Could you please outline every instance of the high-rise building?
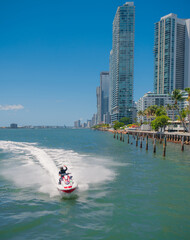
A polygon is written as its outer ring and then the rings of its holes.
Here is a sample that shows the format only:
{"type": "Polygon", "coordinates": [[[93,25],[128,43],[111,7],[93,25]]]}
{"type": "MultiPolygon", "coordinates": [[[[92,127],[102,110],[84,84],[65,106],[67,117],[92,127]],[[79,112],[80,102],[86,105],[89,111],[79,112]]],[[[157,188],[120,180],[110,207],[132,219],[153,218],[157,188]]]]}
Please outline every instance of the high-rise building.
{"type": "Polygon", "coordinates": [[[133,2],[127,2],[122,6],[118,7],[113,23],[113,29],[112,50],[110,54],[110,60],[111,84],[110,95],[111,121],[119,120],[123,117],[129,117],[132,122],[133,110],[133,91],[134,69],[134,42],[135,20],[135,7],[133,2]]]}
{"type": "Polygon", "coordinates": [[[74,127],[76,128],[80,128],[81,126],[81,122],[82,121],[78,120],[74,122],[74,127]]]}
{"type": "Polygon", "coordinates": [[[96,89],[97,104],[97,123],[99,124],[101,121],[101,89],[99,85],[96,89]]]}
{"type": "Polygon", "coordinates": [[[87,127],[90,128],[91,126],[91,120],[87,120],[87,127]]]}
{"type": "Polygon", "coordinates": [[[113,69],[112,64],[112,60],[113,50],[110,51],[109,64],[109,78],[110,82],[109,91],[109,113],[111,113],[112,102],[113,94],[112,96],[113,87],[112,74],[113,76],[112,71],[113,69]]]}
{"type": "Polygon", "coordinates": [[[101,72],[100,75],[100,80],[101,96],[101,121],[105,121],[103,119],[103,116],[109,112],[109,86],[110,82],[109,77],[109,72],[101,72]]]}
{"type": "Polygon", "coordinates": [[[97,87],[96,93],[97,97],[97,121],[98,123],[105,122],[104,119],[104,115],[108,113],[109,111],[109,86],[110,82],[109,77],[109,72],[101,72],[100,75],[100,85],[101,86],[97,87]]]}
{"type": "Polygon", "coordinates": [[[190,19],[179,19],[176,14],[172,13],[161,18],[159,22],[155,23],[155,29],[154,52],[154,92],[158,94],[166,94],[171,93],[175,89],[183,89],[190,86],[190,19]]]}
{"type": "Polygon", "coordinates": [[[91,126],[93,126],[97,125],[97,114],[93,114],[93,116],[91,122],[91,126]]]}

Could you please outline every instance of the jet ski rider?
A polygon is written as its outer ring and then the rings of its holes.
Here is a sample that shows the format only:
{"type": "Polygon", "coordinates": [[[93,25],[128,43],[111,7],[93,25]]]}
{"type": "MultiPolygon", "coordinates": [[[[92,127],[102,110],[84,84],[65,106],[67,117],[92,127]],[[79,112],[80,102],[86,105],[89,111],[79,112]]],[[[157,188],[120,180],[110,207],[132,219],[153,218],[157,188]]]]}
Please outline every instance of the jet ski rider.
{"type": "Polygon", "coordinates": [[[66,172],[68,168],[64,165],[64,167],[61,167],[59,173],[60,179],[59,180],[59,184],[61,184],[61,181],[63,177],[67,174],[66,172]]]}

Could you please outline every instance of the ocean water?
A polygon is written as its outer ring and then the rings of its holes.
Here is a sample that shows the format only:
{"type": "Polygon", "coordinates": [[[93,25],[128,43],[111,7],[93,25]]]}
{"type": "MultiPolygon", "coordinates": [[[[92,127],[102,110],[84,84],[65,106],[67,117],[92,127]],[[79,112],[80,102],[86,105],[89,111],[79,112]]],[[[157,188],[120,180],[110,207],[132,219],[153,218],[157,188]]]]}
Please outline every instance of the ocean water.
{"type": "Polygon", "coordinates": [[[68,129],[0,129],[0,239],[65,239],[73,240],[77,239],[96,240],[100,239],[113,240],[121,240],[125,239],[134,240],[190,240],[190,146],[185,146],[185,151],[181,153],[179,144],[168,143],[166,157],[162,158],[162,145],[157,144],[157,154],[153,154],[152,143],[149,139],[149,152],[145,151],[145,141],[142,149],[135,146],[135,140],[130,136],[131,145],[114,139],[111,133],[90,130],[68,129]],[[69,195],[61,196],[57,189],[59,167],[66,164],[78,183],[78,190],[69,195]]]}

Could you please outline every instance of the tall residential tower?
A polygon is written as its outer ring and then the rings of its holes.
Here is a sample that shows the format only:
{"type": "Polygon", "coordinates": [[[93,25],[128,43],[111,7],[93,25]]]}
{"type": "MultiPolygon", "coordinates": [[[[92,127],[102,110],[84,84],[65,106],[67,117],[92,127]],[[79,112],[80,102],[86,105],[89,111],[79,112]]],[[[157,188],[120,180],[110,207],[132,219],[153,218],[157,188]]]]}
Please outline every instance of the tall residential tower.
{"type": "Polygon", "coordinates": [[[111,121],[119,120],[123,117],[129,117],[132,121],[133,111],[133,90],[134,68],[134,48],[135,14],[135,7],[133,2],[127,2],[122,6],[118,7],[113,23],[113,29],[112,50],[110,56],[110,82],[111,80],[110,88],[110,105],[111,121]]]}
{"type": "Polygon", "coordinates": [[[109,76],[109,72],[101,72],[100,75],[100,87],[97,87],[97,92],[96,90],[97,96],[97,119],[98,123],[104,122],[105,123],[109,123],[109,89],[110,81],[109,76]]]}
{"type": "Polygon", "coordinates": [[[161,18],[160,21],[155,24],[155,29],[154,52],[154,92],[158,94],[166,94],[170,93],[175,89],[183,89],[186,87],[190,87],[190,19],[179,19],[176,14],[172,13],[161,18]]]}

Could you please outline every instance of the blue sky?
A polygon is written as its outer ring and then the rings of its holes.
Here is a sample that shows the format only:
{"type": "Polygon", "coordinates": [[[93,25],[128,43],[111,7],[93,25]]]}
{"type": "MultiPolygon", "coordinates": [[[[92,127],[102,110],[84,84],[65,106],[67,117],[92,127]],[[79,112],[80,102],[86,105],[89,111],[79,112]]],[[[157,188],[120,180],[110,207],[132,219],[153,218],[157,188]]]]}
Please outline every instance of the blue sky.
{"type": "MultiPolygon", "coordinates": [[[[123,5],[126,1],[102,0],[91,1],[83,0],[79,1],[51,0],[0,0],[0,80],[1,84],[0,91],[0,126],[7,126],[13,122],[23,125],[73,125],[74,120],[81,119],[84,121],[91,118],[92,114],[96,112],[96,88],[99,84],[99,78],[100,72],[109,70],[109,53],[112,47],[112,23],[118,6],[123,5]]],[[[153,90],[153,54],[154,32],[154,23],[160,20],[161,17],[172,12],[178,15],[179,18],[190,18],[190,0],[184,0],[178,1],[172,0],[148,1],[136,0],[134,3],[136,7],[135,30],[135,58],[134,81],[134,96],[137,101],[145,92],[153,90]]]]}

